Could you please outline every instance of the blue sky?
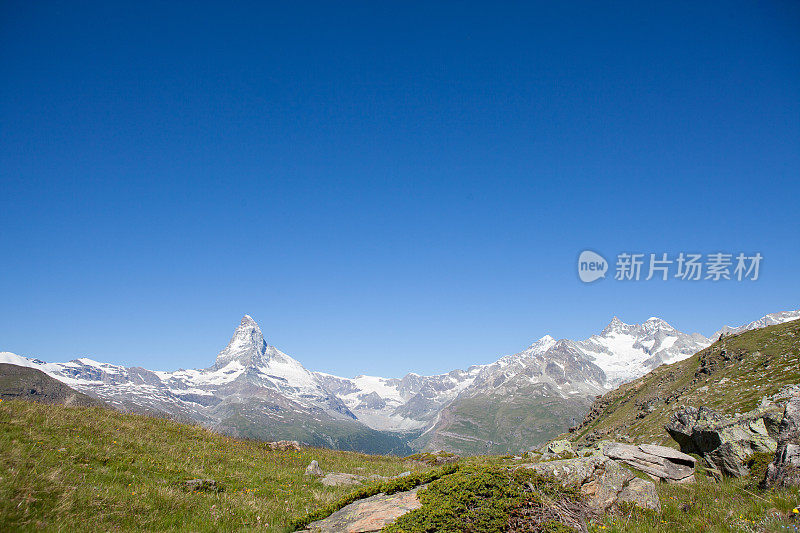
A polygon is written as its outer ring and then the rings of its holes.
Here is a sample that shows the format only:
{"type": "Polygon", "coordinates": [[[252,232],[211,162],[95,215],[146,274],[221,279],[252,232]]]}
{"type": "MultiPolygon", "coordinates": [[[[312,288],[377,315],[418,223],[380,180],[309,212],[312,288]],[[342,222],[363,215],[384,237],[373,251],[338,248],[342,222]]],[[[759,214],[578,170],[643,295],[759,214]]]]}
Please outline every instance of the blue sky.
{"type": "Polygon", "coordinates": [[[799,308],[800,218],[800,6],[795,2],[621,2],[601,9],[596,3],[300,2],[296,3],[7,2],[0,7],[0,349],[59,362],[80,356],[158,369],[208,366],[246,312],[259,321],[268,341],[315,369],[349,376],[444,372],[518,351],[543,334],[580,339],[600,330],[614,315],[633,323],[657,314],[683,330],[711,333],[724,323],[740,324],[774,311],[799,308]],[[596,250],[612,261],[618,252],[759,252],[765,257],[758,282],[579,282],[575,259],[583,249],[596,250]]]}

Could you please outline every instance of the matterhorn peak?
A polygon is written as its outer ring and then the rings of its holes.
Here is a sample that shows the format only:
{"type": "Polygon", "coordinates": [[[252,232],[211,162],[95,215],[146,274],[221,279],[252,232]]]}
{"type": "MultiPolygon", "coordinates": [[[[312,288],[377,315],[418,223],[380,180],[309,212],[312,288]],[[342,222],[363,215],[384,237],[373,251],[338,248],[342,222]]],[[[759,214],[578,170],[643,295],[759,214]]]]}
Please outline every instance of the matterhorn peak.
{"type": "Polygon", "coordinates": [[[258,325],[252,317],[246,314],[242,319],[240,323],[227,346],[218,354],[215,365],[216,368],[221,368],[234,361],[238,362],[246,367],[253,366],[262,361],[268,346],[258,325]]]}

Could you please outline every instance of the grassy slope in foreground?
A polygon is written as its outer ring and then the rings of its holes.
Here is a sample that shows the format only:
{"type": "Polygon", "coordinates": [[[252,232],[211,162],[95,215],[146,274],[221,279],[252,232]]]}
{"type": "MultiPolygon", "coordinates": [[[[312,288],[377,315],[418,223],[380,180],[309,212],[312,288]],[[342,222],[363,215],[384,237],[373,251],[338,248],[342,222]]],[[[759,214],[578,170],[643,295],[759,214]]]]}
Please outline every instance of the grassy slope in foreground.
{"type": "Polygon", "coordinates": [[[654,443],[677,446],[663,429],[672,413],[683,405],[706,406],[728,415],[745,412],[757,407],[764,396],[773,394],[785,386],[800,383],[800,320],[726,337],[687,359],[670,365],[662,365],[643,377],[623,385],[596,400],[582,426],[569,436],[570,440],[583,442],[589,434],[601,439],[654,443]]]}
{"type": "Polygon", "coordinates": [[[198,427],[140,415],[128,415],[101,408],[74,408],[19,401],[4,401],[0,403],[0,519],[5,530],[78,529],[166,530],[205,531],[254,529],[283,532],[290,516],[300,515],[342,497],[350,488],[328,488],[303,476],[305,468],[312,459],[318,460],[323,470],[388,476],[422,467],[415,463],[396,458],[308,448],[297,451],[270,451],[257,442],[232,439],[198,427]],[[212,478],[226,485],[222,494],[184,492],[176,484],[192,478],[212,478]]]}

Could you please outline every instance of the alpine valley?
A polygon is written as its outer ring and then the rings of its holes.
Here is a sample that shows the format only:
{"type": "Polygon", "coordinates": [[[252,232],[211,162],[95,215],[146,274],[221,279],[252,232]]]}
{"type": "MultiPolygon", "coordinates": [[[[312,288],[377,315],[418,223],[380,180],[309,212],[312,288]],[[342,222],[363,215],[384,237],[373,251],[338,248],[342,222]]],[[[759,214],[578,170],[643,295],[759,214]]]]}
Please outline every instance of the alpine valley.
{"type": "Polygon", "coordinates": [[[299,362],[266,342],[257,322],[245,314],[230,341],[210,368],[169,372],[119,366],[83,358],[64,363],[52,363],[0,351],[0,362],[38,369],[78,391],[126,411],[150,413],[198,423],[223,433],[262,440],[292,439],[313,446],[377,453],[406,455],[418,450],[445,450],[462,454],[513,453],[532,448],[558,435],[583,418],[597,396],[644,375],[662,364],[682,361],[711,344],[722,333],[737,333],[800,318],[800,310],[770,314],[743,327],[724,327],[711,338],[681,332],[656,317],[632,326],[615,318],[599,333],[581,341],[543,337],[522,351],[490,363],[431,377],[411,373],[401,378],[361,376],[350,379],[308,370],[299,362]]]}

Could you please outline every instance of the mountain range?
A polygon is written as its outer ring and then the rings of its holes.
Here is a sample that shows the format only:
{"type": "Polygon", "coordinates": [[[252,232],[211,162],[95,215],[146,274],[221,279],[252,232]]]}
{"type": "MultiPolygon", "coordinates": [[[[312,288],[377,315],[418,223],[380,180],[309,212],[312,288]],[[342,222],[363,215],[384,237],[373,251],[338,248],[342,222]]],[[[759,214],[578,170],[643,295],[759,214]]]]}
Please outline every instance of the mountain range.
{"type": "MultiPolygon", "coordinates": [[[[115,365],[82,358],[65,363],[53,363],[0,351],[0,362],[35,368],[81,392],[124,410],[165,415],[181,420],[194,421],[224,433],[265,440],[294,439],[310,445],[378,453],[404,454],[423,449],[441,449],[461,453],[509,453],[531,448],[559,434],[584,416],[595,398],[664,364],[684,360],[712,343],[712,338],[680,332],[656,316],[640,324],[626,324],[615,317],[601,332],[581,341],[543,337],[522,351],[491,363],[427,377],[412,372],[401,378],[364,377],[346,378],[308,370],[299,362],[266,342],[259,325],[245,314],[230,341],[209,368],[168,372],[115,365]]],[[[712,337],[800,319],[800,310],[771,314],[744,326],[722,328],[712,337]]]]}

